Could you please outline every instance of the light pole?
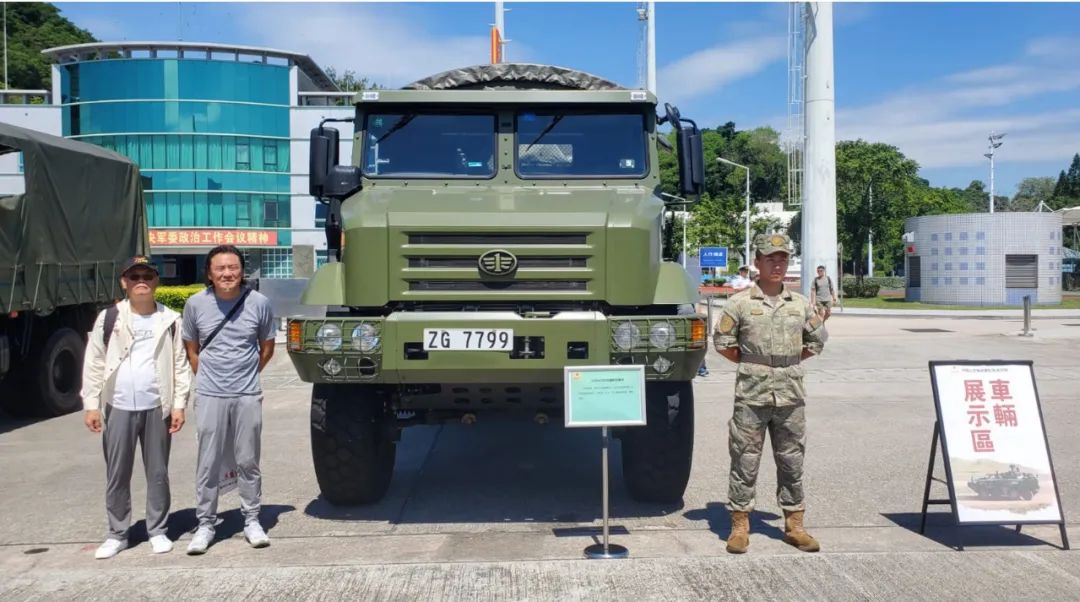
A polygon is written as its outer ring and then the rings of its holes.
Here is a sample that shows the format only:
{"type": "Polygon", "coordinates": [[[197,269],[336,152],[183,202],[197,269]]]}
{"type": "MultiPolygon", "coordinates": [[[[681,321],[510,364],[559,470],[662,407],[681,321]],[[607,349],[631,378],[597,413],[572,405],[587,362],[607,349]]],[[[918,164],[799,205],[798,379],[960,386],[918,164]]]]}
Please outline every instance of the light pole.
{"type": "Polygon", "coordinates": [[[989,152],[983,155],[990,160],[990,179],[989,202],[989,212],[994,213],[995,198],[994,193],[994,151],[1004,143],[1000,141],[1005,137],[1006,133],[998,134],[991,133],[988,138],[989,152]]]}
{"type": "Polygon", "coordinates": [[[717,157],[717,161],[735,167],[744,169],[746,171],[745,192],[745,210],[746,214],[745,221],[745,242],[744,255],[747,266],[751,262],[750,249],[750,226],[751,222],[750,199],[750,171],[749,167],[728,160],[721,157],[717,157]]]}

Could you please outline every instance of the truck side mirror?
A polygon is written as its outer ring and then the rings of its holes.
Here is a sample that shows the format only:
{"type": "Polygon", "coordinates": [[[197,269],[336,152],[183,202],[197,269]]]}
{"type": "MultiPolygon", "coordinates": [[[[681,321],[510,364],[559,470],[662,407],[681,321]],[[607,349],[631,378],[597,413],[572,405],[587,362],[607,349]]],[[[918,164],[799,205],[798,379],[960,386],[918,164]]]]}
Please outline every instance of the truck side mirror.
{"type": "Polygon", "coordinates": [[[339,132],[334,128],[322,126],[310,130],[309,194],[317,198],[345,198],[360,188],[361,181],[360,170],[355,166],[338,164],[339,132]]]}
{"type": "Polygon", "coordinates": [[[679,190],[681,195],[698,197],[703,192],[704,184],[704,163],[702,135],[695,122],[682,117],[678,109],[670,104],[665,103],[665,121],[669,122],[676,131],[676,143],[679,177],[679,190]]]}
{"type": "Polygon", "coordinates": [[[332,167],[338,165],[339,132],[334,128],[320,126],[311,130],[310,135],[309,180],[309,194],[317,198],[325,197],[324,190],[327,177],[332,167]]]}

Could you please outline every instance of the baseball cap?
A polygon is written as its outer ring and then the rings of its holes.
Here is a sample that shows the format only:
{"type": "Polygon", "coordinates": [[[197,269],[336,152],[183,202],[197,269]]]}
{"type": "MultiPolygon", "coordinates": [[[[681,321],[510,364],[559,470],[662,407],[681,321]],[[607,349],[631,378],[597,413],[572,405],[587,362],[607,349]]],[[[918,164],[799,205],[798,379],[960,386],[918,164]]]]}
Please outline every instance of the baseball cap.
{"type": "Polygon", "coordinates": [[[158,268],[151,262],[149,258],[145,256],[137,255],[128,259],[122,264],[121,275],[125,274],[132,269],[136,267],[143,267],[153,271],[155,274],[159,274],[158,268]]]}
{"type": "Polygon", "coordinates": [[[754,239],[754,248],[757,253],[763,255],[768,255],[777,252],[782,252],[789,255],[792,253],[791,248],[791,241],[788,235],[781,233],[774,233],[772,234],[759,234],[754,239]]]}

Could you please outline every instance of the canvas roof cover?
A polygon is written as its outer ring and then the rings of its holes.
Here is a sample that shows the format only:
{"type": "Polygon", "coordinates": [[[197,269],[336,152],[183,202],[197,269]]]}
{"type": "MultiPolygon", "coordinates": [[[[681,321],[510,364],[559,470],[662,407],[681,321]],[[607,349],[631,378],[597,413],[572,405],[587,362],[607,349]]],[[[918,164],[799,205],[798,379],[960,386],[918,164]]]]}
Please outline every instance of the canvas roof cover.
{"type": "Polygon", "coordinates": [[[449,70],[406,85],[403,89],[420,90],[475,89],[500,88],[599,90],[619,90],[626,89],[613,82],[581,71],[550,65],[519,63],[500,63],[479,65],[449,70]]]}
{"type": "Polygon", "coordinates": [[[0,122],[0,154],[22,151],[26,193],[0,197],[0,307],[10,310],[47,308],[52,306],[101,300],[101,285],[111,289],[116,280],[116,267],[133,254],[148,254],[142,182],[136,164],[123,156],[98,146],[58,137],[0,122]]]}

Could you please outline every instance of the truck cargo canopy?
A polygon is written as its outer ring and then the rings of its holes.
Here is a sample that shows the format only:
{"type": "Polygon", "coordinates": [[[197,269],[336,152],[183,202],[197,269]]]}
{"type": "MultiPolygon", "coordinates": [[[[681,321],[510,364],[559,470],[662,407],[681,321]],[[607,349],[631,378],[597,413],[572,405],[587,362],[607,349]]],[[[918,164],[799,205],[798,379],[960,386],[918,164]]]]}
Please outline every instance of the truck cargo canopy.
{"type": "Polygon", "coordinates": [[[596,90],[621,90],[626,89],[613,82],[581,71],[549,65],[518,63],[500,63],[479,65],[449,70],[406,85],[404,89],[410,90],[491,89],[507,88],[514,89],[596,90]]]}
{"type": "Polygon", "coordinates": [[[22,151],[25,182],[24,194],[0,197],[0,296],[0,307],[10,310],[49,308],[58,305],[98,300],[101,285],[111,289],[116,280],[116,268],[131,254],[148,254],[142,183],[137,165],[125,157],[98,146],[58,137],[0,122],[0,154],[22,151]]]}

